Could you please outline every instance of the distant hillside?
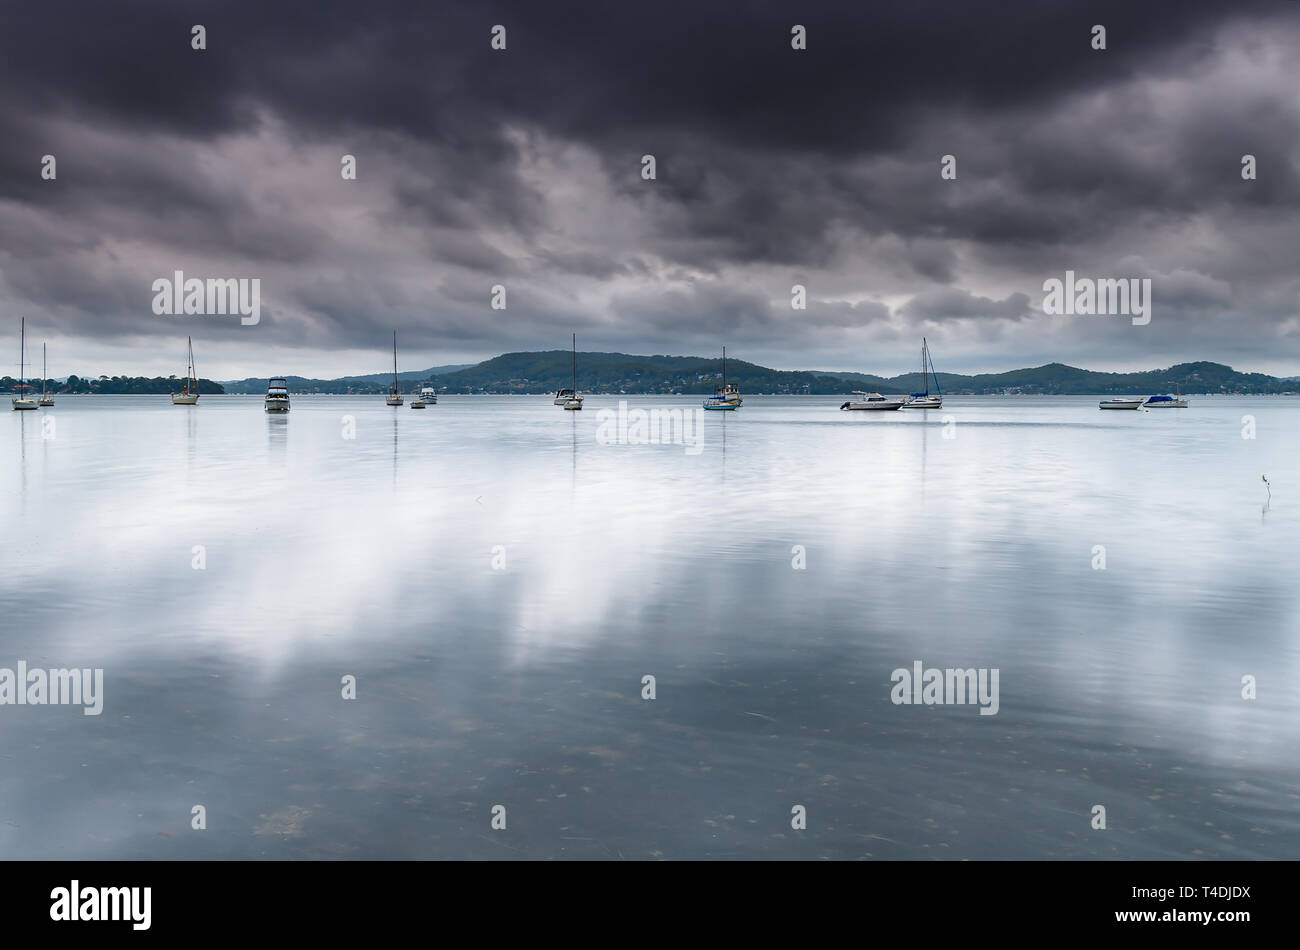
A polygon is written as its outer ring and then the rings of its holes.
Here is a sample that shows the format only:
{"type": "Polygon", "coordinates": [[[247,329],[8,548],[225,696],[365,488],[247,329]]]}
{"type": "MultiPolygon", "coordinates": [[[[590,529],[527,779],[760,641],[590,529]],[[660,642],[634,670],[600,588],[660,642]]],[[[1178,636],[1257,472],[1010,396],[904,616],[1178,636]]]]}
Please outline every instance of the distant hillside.
{"type": "MultiPolygon", "coordinates": [[[[47,391],[52,394],[71,393],[116,395],[121,394],[168,394],[182,390],[185,380],[173,376],[166,378],[129,377],[119,376],[81,377],[72,374],[62,381],[51,379],[45,381],[47,391]]],[[[227,391],[219,383],[201,378],[196,381],[200,394],[223,394],[227,391]]],[[[0,390],[11,391],[17,386],[17,381],[8,376],[0,377],[0,390]]],[[[26,384],[39,393],[42,387],[40,380],[28,380],[26,384]]]]}
{"type": "MultiPolygon", "coordinates": [[[[343,377],[335,379],[318,379],[295,376],[286,377],[286,382],[291,392],[305,392],[375,394],[388,392],[392,382],[392,374],[378,373],[343,377]]],[[[399,387],[404,391],[416,390],[435,377],[472,367],[476,364],[451,364],[418,371],[398,372],[399,387]]],[[[227,392],[236,394],[265,393],[267,385],[267,377],[250,377],[242,380],[221,381],[227,392]]]]}
{"type": "MultiPolygon", "coordinates": [[[[1058,363],[995,374],[965,375],[938,373],[939,389],[948,394],[1146,394],[1180,389],[1187,393],[1274,393],[1297,390],[1297,383],[1255,373],[1239,373],[1220,363],[1200,362],[1136,373],[1107,373],[1090,371],[1058,363]]],[[[702,394],[711,392],[720,381],[722,366],[720,358],[640,356],[612,353],[579,353],[578,358],[578,388],[591,393],[659,393],[702,394]]],[[[448,392],[542,393],[571,385],[571,354],[565,351],[505,354],[465,370],[447,374],[438,381],[448,392]]],[[[741,393],[838,395],[854,388],[891,394],[918,392],[923,386],[921,373],[904,374],[890,378],[843,372],[775,370],[739,360],[727,359],[727,379],[740,385],[741,393]]]]}
{"type": "MultiPolygon", "coordinates": [[[[1185,393],[1279,393],[1300,390],[1297,379],[1238,372],[1228,366],[1211,362],[1195,362],[1135,373],[1110,373],[1087,370],[1059,363],[992,374],[967,375],[938,373],[939,388],[946,394],[1046,394],[1141,395],[1179,390],[1185,393]]],[[[721,382],[721,358],[586,352],[577,355],[579,389],[592,394],[708,394],[721,382]]],[[[471,366],[445,366],[398,374],[403,392],[416,391],[423,382],[430,382],[442,393],[544,393],[571,386],[572,354],[566,350],[508,353],[471,366]]],[[[914,372],[889,378],[850,372],[776,370],[741,360],[727,359],[727,378],[747,394],[841,395],[855,389],[889,394],[910,393],[922,389],[921,374],[914,372]]],[[[387,391],[392,377],[379,373],[328,380],[288,376],[287,382],[292,392],[379,394],[387,391]]],[[[267,381],[265,376],[221,383],[231,393],[264,393],[267,381]]]]}
{"type": "MultiPolygon", "coordinates": [[[[638,356],[618,353],[577,353],[577,385],[583,392],[616,393],[711,394],[722,379],[721,357],[638,356]]],[[[439,383],[449,392],[543,393],[571,386],[573,353],[563,350],[504,354],[467,369],[441,376],[439,383]]],[[[727,379],[749,393],[798,394],[835,393],[843,390],[842,382],[822,373],[803,371],[780,371],[739,360],[727,359],[727,379]]]]}

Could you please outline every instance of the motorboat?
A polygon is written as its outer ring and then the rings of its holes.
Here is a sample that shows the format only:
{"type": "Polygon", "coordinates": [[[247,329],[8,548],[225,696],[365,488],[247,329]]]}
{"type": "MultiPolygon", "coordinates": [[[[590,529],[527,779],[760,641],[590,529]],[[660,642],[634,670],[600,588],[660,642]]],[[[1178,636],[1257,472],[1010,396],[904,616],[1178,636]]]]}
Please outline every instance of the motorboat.
{"type": "Polygon", "coordinates": [[[1142,398],[1115,397],[1099,401],[1099,408],[1105,410],[1135,410],[1141,408],[1144,404],[1146,400],[1142,398]]]}
{"type": "Polygon", "coordinates": [[[267,393],[264,400],[264,409],[269,412],[288,412],[291,406],[285,378],[269,378],[267,393]]]}
{"type": "Polygon", "coordinates": [[[906,403],[905,397],[899,396],[885,396],[875,392],[853,391],[853,395],[858,395],[864,397],[860,400],[854,401],[847,401],[841,405],[840,410],[896,410],[902,408],[906,403]]]}

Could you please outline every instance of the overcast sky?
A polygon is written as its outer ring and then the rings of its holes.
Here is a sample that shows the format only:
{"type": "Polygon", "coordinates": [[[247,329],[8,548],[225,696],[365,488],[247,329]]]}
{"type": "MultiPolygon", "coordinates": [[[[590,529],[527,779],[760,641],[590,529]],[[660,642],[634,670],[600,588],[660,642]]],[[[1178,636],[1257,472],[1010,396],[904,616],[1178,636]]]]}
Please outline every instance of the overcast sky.
{"type": "Polygon", "coordinates": [[[1097,369],[1143,369],[1203,358],[1279,375],[1300,375],[1300,9],[1296,0],[945,2],[573,2],[359,3],[9,2],[0,25],[0,325],[13,334],[2,372],[16,374],[18,317],[27,317],[30,351],[50,342],[50,373],[184,374],[185,336],[193,335],[199,374],[213,379],[288,374],[323,377],[383,370],[397,329],[403,369],[480,360],[505,351],[566,348],[575,329],[581,350],[701,355],[718,352],[774,367],[910,372],[925,334],[940,372],[995,371],[1056,361],[1097,369]],[[1118,316],[1045,316],[1043,282],[1069,270],[1081,276],[1151,278],[1154,302],[1149,326],[1118,316]],[[154,315],[152,282],[178,270],[190,277],[261,278],[262,322],[243,327],[236,317],[154,315]],[[807,310],[791,309],[793,284],[807,286],[807,310]],[[507,287],[507,309],[490,309],[492,285],[507,287]],[[955,155],[957,180],[941,179],[941,156],[955,155]],[[357,181],[340,175],[343,154],[357,157],[357,181]],[[793,25],[807,27],[807,50],[791,49],[793,25]],[[657,180],[642,180],[642,155],[655,155],[657,180]],[[1258,180],[1242,180],[1244,154],[1256,156],[1258,180]],[[191,49],[192,25],[205,26],[207,50],[191,49]],[[490,48],[495,24],[506,26],[506,50],[490,48]],[[55,155],[57,179],[41,179],[44,155],[55,155]],[[1093,25],[1106,26],[1106,50],[1093,50],[1093,25]]]}

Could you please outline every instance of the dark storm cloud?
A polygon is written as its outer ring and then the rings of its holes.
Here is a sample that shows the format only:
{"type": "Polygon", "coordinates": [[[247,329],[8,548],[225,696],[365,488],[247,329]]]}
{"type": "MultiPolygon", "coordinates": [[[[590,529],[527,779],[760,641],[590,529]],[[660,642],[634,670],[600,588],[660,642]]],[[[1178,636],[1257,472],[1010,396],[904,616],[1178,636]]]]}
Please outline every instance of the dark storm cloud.
{"type": "Polygon", "coordinates": [[[1294,101],[1300,4],[1280,2],[1043,2],[1030,4],[666,3],[159,3],[14,5],[0,36],[0,300],[36,309],[71,337],[121,339],[158,332],[147,306],[149,281],[172,270],[262,277],[270,314],[260,338],[309,350],[375,346],[382,327],[403,326],[431,344],[452,339],[481,354],[545,345],[570,325],[600,332],[590,346],[696,350],[722,333],[785,365],[811,364],[842,351],[846,332],[888,342],[940,325],[949,349],[987,363],[988,341],[1013,333],[1024,359],[1084,352],[1156,357],[1183,345],[1239,346],[1243,324],[1259,338],[1294,344],[1300,299],[1285,250],[1300,238],[1292,218],[1300,203],[1300,113],[1294,101]],[[1146,337],[1040,320],[1041,282],[1068,269],[1126,276],[1154,278],[1158,311],[1146,337]],[[510,310],[487,310],[489,287],[509,284],[510,310]],[[58,182],[40,181],[39,158],[58,155],[58,182]],[[359,181],[341,183],[338,160],[356,154],[359,181]],[[808,311],[789,308],[791,283],[808,285],[808,311]],[[1260,180],[1240,180],[1242,153],[1258,156],[1260,180]],[[790,50],[791,24],[807,26],[809,50],[790,50]],[[507,26],[508,51],[489,50],[489,28],[507,26]],[[939,157],[957,156],[958,180],[940,181],[939,157]],[[190,50],[190,26],[207,27],[208,50],[190,50]],[[658,180],[640,179],[642,154],[656,155],[658,180]],[[1108,49],[1090,49],[1091,25],[1106,25],[1108,49]]]}

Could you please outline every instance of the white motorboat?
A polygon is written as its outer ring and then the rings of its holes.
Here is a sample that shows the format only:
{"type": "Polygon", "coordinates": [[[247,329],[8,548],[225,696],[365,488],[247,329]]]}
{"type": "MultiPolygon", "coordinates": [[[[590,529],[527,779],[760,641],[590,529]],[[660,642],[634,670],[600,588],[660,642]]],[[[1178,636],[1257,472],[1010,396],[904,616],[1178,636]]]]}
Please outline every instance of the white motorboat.
{"type": "Polygon", "coordinates": [[[905,403],[905,398],[900,396],[886,396],[873,392],[853,391],[853,395],[858,395],[864,398],[857,401],[847,401],[841,405],[840,410],[896,410],[902,408],[905,403]]]}
{"type": "Polygon", "coordinates": [[[16,394],[11,401],[13,410],[36,410],[39,406],[36,398],[25,393],[28,388],[25,379],[25,318],[21,319],[20,326],[20,378],[16,388],[16,394]]]}
{"type": "Polygon", "coordinates": [[[43,362],[42,385],[42,391],[38,401],[39,407],[51,407],[55,404],[52,396],[48,395],[46,389],[48,372],[46,362],[46,346],[43,342],[43,362]]]}
{"type": "Polygon", "coordinates": [[[937,409],[942,408],[942,395],[928,350],[927,340],[923,337],[923,343],[921,360],[924,392],[914,393],[903,403],[902,408],[937,409]],[[936,394],[929,394],[929,381],[931,377],[935,378],[936,394]]]}
{"type": "Polygon", "coordinates": [[[400,406],[404,404],[403,396],[400,394],[398,384],[397,361],[396,334],[394,330],[393,337],[394,381],[390,392],[386,397],[386,404],[389,406],[400,406]]]}
{"type": "Polygon", "coordinates": [[[737,384],[728,384],[726,380],[726,368],[725,345],[722,350],[722,386],[717,388],[714,395],[706,398],[702,405],[704,410],[735,410],[741,407],[743,402],[737,384]]]}
{"type": "Polygon", "coordinates": [[[581,410],[583,406],[583,396],[577,392],[576,385],[576,331],[572,340],[572,373],[573,383],[572,388],[558,390],[553,403],[560,406],[566,410],[581,410]]]}
{"type": "Polygon", "coordinates": [[[288,412],[290,408],[290,402],[285,378],[269,378],[267,393],[264,400],[264,409],[269,412],[288,412]]]}
{"type": "Polygon", "coordinates": [[[422,387],[418,400],[427,405],[437,405],[437,393],[434,387],[427,385],[422,387]]]}
{"type": "Polygon", "coordinates": [[[1145,402],[1144,398],[1115,397],[1109,399],[1101,400],[1099,404],[1099,408],[1105,410],[1135,410],[1141,408],[1145,402]]]}
{"type": "Polygon", "coordinates": [[[199,395],[194,367],[191,338],[187,338],[188,351],[187,375],[184,389],[180,392],[171,394],[171,400],[174,405],[196,405],[199,395]]]}

